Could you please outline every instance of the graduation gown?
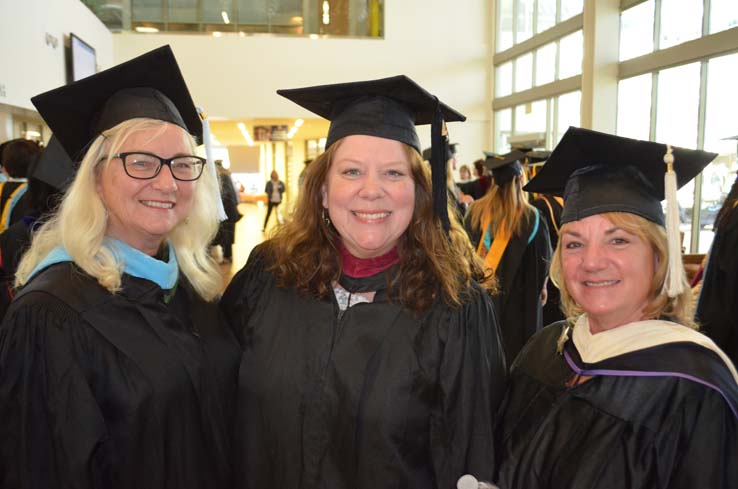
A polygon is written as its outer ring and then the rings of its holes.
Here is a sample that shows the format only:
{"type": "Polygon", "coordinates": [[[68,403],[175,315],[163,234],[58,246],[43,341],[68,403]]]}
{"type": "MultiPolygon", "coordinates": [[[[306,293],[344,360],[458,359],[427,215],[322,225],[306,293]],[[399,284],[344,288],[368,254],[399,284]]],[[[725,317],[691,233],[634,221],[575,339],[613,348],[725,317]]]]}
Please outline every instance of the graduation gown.
{"type": "MultiPolygon", "coordinates": [[[[495,273],[498,279],[499,293],[494,296],[495,308],[499,315],[502,334],[506,357],[511,364],[528,339],[543,327],[541,297],[544,281],[548,274],[548,266],[552,252],[549,241],[548,230],[544,220],[539,218],[536,225],[535,218],[525,225],[520,236],[511,236],[495,273]]],[[[471,220],[467,214],[465,226],[473,246],[477,246],[482,236],[481,229],[471,226],[471,220]]]]}
{"type": "Polygon", "coordinates": [[[292,288],[277,288],[263,248],[257,246],[245,267],[234,277],[221,302],[240,335],[245,349],[240,371],[235,453],[238,479],[237,489],[370,489],[395,487],[406,489],[454,488],[458,477],[470,471],[491,475],[493,415],[504,393],[506,370],[492,301],[477,285],[474,300],[456,310],[439,303],[419,318],[389,299],[384,272],[365,279],[341,278],[344,289],[354,292],[377,291],[373,302],[356,304],[341,312],[335,298],[321,300],[299,294],[292,288]]]}
{"type": "Polygon", "coordinates": [[[728,221],[716,233],[713,241],[696,308],[696,319],[705,333],[712,338],[719,347],[730,357],[734,364],[738,364],[738,209],[734,208],[727,217],[728,221]]]}
{"type": "MultiPolygon", "coordinates": [[[[538,209],[542,219],[546,221],[549,233],[549,238],[552,250],[555,250],[558,243],[558,231],[561,224],[561,215],[563,208],[552,196],[546,195],[544,200],[543,195],[533,201],[532,205],[538,209]],[[549,206],[546,201],[551,205],[549,206]]],[[[561,311],[560,294],[558,287],[549,279],[547,283],[547,301],[543,308],[542,314],[543,320],[543,325],[547,325],[565,319],[563,312],[561,311]]]]}
{"type": "Polygon", "coordinates": [[[512,368],[510,383],[495,433],[497,448],[497,472],[495,479],[501,489],[551,489],[618,488],[639,489],[738,488],[738,388],[726,366],[714,352],[691,342],[668,343],[626,353],[591,364],[584,363],[572,339],[566,342],[563,356],[556,352],[564,322],[546,327],[527,344],[512,368]],[[575,370],[593,377],[571,388],[565,384],[576,375],[575,370]]]}
{"type": "Polygon", "coordinates": [[[14,295],[13,286],[18,263],[29,246],[31,241],[31,234],[36,218],[28,216],[13,224],[7,229],[0,234],[0,322],[4,316],[14,295]]]}
{"type": "Polygon", "coordinates": [[[229,462],[231,421],[240,348],[232,333],[217,320],[217,305],[200,300],[182,274],[173,296],[165,303],[165,292],[151,281],[123,274],[121,292],[113,295],[69,261],[46,267],[19,292],[0,328],[0,488],[85,488],[175,489],[230,488],[232,470],[229,462]]]}

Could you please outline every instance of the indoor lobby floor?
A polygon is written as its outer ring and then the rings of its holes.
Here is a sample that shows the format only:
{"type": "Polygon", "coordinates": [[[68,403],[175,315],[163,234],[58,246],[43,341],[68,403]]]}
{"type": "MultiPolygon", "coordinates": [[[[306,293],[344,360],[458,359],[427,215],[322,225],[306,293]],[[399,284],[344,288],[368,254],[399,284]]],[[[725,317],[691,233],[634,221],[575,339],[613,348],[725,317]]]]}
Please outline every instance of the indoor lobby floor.
{"type": "Polygon", "coordinates": [[[267,208],[265,205],[260,206],[254,203],[241,203],[238,207],[243,217],[236,225],[235,238],[235,242],[233,246],[233,262],[230,264],[221,264],[221,269],[227,282],[245,265],[250,253],[254,247],[262,242],[269,233],[277,224],[277,220],[273,210],[266,233],[261,232],[267,208]]]}

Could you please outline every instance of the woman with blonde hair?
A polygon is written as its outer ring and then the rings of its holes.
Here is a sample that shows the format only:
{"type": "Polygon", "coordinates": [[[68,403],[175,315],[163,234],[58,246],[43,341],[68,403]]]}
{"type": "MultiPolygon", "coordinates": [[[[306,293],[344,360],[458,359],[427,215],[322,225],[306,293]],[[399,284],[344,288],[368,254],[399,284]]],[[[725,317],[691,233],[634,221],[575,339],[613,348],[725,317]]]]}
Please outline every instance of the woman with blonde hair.
{"type": "Polygon", "coordinates": [[[292,219],[256,250],[225,292],[222,305],[244,344],[234,458],[241,463],[237,488],[318,487],[361,489],[396,487],[420,489],[453,487],[461,474],[478,469],[491,476],[493,416],[504,390],[505,366],[490,295],[478,282],[486,277],[446,199],[442,119],[463,121],[463,117],[403,75],[387,79],[278,91],[284,96],[331,120],[325,152],[310,164],[292,219]],[[433,120],[432,178],[420,155],[415,123],[427,124],[433,120]]]}
{"type": "Polygon", "coordinates": [[[85,154],[74,179],[56,215],[40,227],[18,269],[16,283],[19,290],[0,327],[0,478],[1,487],[226,488],[231,484],[230,429],[240,348],[233,334],[219,323],[216,300],[222,287],[219,270],[206,251],[218,225],[218,183],[211,163],[195,155],[195,137],[202,137],[202,126],[170,48],[166,46],[78,82],[34,97],[33,102],[69,155],[85,154]],[[74,121],[66,109],[70,101],[77,101],[74,121]]]}
{"type": "Polygon", "coordinates": [[[471,241],[488,271],[495,274],[499,284],[499,290],[494,299],[499,316],[506,356],[512,362],[529,337],[542,328],[542,310],[545,299],[545,287],[551,250],[547,226],[536,208],[529,204],[522,186],[526,183],[522,163],[526,153],[516,150],[498,157],[488,152],[485,164],[492,172],[492,184],[484,197],[472,203],[465,220],[465,226],[471,241]]]}
{"type": "Polygon", "coordinates": [[[738,487],[738,374],[726,355],[708,338],[697,331],[690,315],[692,297],[681,262],[678,241],[678,211],[674,207],[677,186],[687,183],[715,157],[713,153],[675,148],[672,153],[664,144],[629,139],[578,128],[569,129],[542,169],[525,189],[541,193],[564,194],[561,234],[551,267],[551,277],[559,287],[566,320],[547,326],[527,343],[511,368],[511,380],[496,429],[496,482],[501,489],[614,488],[649,489],[653,488],[738,487]],[[671,210],[665,220],[660,202],[666,191],[672,196],[666,206],[671,210]]]}

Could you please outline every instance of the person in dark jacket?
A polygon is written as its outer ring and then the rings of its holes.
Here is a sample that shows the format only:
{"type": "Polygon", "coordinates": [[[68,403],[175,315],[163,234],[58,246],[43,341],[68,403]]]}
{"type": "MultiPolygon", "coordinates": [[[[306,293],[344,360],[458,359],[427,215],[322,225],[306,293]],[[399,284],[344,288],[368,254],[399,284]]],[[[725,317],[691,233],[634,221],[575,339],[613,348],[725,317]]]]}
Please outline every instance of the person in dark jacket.
{"type": "Polygon", "coordinates": [[[46,488],[177,489],[232,488],[231,440],[234,397],[240,349],[235,336],[220,322],[216,302],[223,284],[219,269],[206,252],[219,220],[218,182],[212,163],[194,155],[197,137],[202,137],[203,126],[168,45],[92,76],[32,98],[34,104],[71,158],[82,155],[80,167],[56,214],[39,228],[19,265],[15,280],[19,290],[0,326],[0,475],[0,488],[46,488]]]}
{"type": "Polygon", "coordinates": [[[270,180],[268,180],[265,187],[265,191],[267,196],[267,210],[262,231],[266,230],[269,218],[274,209],[278,222],[282,222],[277,209],[282,201],[285,190],[285,184],[280,180],[277,171],[271,171],[270,180]]]}
{"type": "Polygon", "coordinates": [[[331,120],[325,152],[310,164],[293,216],[273,237],[253,251],[246,266],[232,279],[221,304],[244,345],[239,391],[239,411],[235,429],[235,460],[239,463],[237,489],[292,488],[369,489],[399,487],[406,489],[451,489],[467,471],[491,475],[493,455],[491,437],[494,414],[504,392],[506,369],[493,303],[487,290],[478,283],[486,277],[446,197],[446,163],[441,132],[442,120],[463,120],[463,116],[439,101],[405,76],[385,79],[282,91],[277,92],[331,120]],[[435,113],[431,173],[421,158],[415,124],[429,124],[435,113]]]}
{"type": "Polygon", "coordinates": [[[236,223],[241,219],[242,215],[238,209],[239,199],[235,189],[230,171],[224,168],[221,160],[216,160],[215,163],[218,171],[221,199],[227,218],[220,222],[218,232],[215,237],[212,244],[221,246],[222,250],[222,262],[227,264],[232,263],[233,255],[233,245],[235,241],[235,231],[236,223]]]}

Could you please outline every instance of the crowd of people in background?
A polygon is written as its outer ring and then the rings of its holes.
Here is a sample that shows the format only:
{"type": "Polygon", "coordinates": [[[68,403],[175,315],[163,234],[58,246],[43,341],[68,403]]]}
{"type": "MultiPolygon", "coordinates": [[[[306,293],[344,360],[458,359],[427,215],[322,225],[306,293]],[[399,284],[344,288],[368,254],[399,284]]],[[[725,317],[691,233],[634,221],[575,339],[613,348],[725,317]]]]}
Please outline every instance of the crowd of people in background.
{"type": "Polygon", "coordinates": [[[696,298],[687,281],[674,222],[676,190],[693,179],[717,155],[571,127],[552,150],[522,145],[465,164],[445,125],[466,117],[406,76],[277,90],[278,94],[330,121],[324,153],[306,161],[294,193],[273,170],[265,185],[264,238],[232,280],[218,264],[232,264],[240,197],[230,172],[210,156],[208,125],[194,103],[171,49],[167,45],[84,79],[37,95],[31,100],[54,135],[45,145],[19,138],[0,144],[0,488],[132,488],[439,489],[497,487],[501,489],[738,487],[738,283],[738,184],[734,185],[715,221],[715,237],[696,298]],[[429,126],[431,147],[421,150],[419,132],[429,126]]]}

